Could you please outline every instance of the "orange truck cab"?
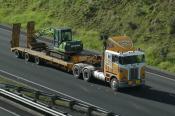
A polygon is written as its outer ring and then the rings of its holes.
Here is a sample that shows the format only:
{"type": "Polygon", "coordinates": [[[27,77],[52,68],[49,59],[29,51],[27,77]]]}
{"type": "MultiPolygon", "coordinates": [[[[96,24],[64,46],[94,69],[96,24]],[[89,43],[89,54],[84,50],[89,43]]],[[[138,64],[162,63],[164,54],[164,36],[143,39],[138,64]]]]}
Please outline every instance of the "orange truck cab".
{"type": "Polygon", "coordinates": [[[109,43],[107,47],[107,50],[105,50],[104,65],[104,75],[107,82],[110,82],[112,88],[115,89],[121,88],[124,87],[128,87],[139,86],[144,85],[145,81],[145,77],[144,64],[145,66],[144,59],[145,59],[144,52],[143,52],[139,49],[135,49],[133,48],[133,44],[130,38],[126,36],[121,36],[117,37],[109,38],[109,42],[110,40],[112,44],[109,43]]]}
{"type": "Polygon", "coordinates": [[[145,59],[144,52],[139,49],[135,49],[132,42],[130,38],[126,36],[116,36],[118,37],[114,37],[107,39],[107,40],[104,52],[104,55],[102,59],[103,64],[101,69],[100,71],[98,67],[93,66],[92,64],[80,63],[74,64],[73,71],[74,77],[80,77],[80,74],[82,74],[83,78],[85,81],[89,81],[93,78],[104,81],[110,83],[111,87],[115,92],[119,89],[117,88],[129,87],[140,86],[144,85],[145,81],[144,60],[145,59]]]}

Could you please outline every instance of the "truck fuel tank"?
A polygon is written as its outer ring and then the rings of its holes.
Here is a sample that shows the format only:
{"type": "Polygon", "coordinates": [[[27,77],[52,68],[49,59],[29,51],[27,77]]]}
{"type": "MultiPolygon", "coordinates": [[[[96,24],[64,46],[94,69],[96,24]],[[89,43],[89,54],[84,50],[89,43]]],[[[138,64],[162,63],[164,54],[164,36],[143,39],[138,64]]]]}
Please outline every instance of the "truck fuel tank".
{"type": "Polygon", "coordinates": [[[93,71],[93,74],[94,78],[104,81],[105,81],[105,78],[104,73],[96,70],[97,71],[93,71]]]}

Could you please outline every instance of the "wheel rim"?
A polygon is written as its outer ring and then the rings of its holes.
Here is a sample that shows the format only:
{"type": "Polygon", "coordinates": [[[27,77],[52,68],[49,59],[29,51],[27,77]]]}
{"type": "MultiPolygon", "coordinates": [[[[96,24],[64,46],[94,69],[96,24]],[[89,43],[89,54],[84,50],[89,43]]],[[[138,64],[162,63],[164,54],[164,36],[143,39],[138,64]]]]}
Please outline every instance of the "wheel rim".
{"type": "Polygon", "coordinates": [[[113,90],[117,90],[118,88],[118,83],[116,79],[113,79],[111,83],[111,87],[113,90]]]}
{"type": "Polygon", "coordinates": [[[75,66],[73,70],[74,77],[79,78],[80,75],[79,68],[75,66]]]}
{"type": "Polygon", "coordinates": [[[19,51],[15,51],[15,57],[19,58],[20,54],[19,56],[19,51]]]}
{"type": "Polygon", "coordinates": [[[86,70],[84,73],[84,78],[87,79],[88,79],[88,72],[86,70]]]}
{"type": "Polygon", "coordinates": [[[40,64],[40,60],[39,57],[35,57],[35,62],[36,64],[40,64]]]}
{"type": "Polygon", "coordinates": [[[25,61],[29,61],[29,56],[26,52],[25,57],[25,61]]]}
{"type": "Polygon", "coordinates": [[[88,68],[87,70],[86,68],[83,72],[83,79],[86,81],[90,81],[90,77],[91,79],[90,74],[88,68]]]}

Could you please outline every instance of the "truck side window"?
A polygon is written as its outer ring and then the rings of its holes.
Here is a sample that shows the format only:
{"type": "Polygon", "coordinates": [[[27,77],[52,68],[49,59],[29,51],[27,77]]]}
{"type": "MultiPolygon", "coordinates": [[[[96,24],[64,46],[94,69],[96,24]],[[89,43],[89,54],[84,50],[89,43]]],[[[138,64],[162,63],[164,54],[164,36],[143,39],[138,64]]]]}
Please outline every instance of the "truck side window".
{"type": "Polygon", "coordinates": [[[108,53],[108,60],[112,61],[110,60],[112,60],[112,55],[108,53]]]}
{"type": "Polygon", "coordinates": [[[58,46],[58,44],[59,32],[58,33],[55,29],[54,36],[54,46],[58,46]]]}
{"type": "Polygon", "coordinates": [[[112,62],[117,63],[118,63],[119,59],[119,57],[115,55],[112,55],[112,62]]]}

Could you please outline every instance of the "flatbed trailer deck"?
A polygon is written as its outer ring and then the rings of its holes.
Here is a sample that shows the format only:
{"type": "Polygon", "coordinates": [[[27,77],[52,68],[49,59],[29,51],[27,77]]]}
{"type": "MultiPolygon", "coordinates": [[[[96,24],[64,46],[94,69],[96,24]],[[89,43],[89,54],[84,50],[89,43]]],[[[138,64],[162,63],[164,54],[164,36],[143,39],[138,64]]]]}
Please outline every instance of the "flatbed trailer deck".
{"type": "Polygon", "coordinates": [[[47,55],[47,53],[45,52],[38,51],[32,50],[28,48],[19,47],[18,47],[11,48],[11,51],[16,53],[14,54],[18,53],[22,56],[24,57],[26,53],[27,54],[32,57],[36,58],[36,57],[40,59],[41,61],[48,62],[52,64],[55,64],[63,66],[66,70],[67,68],[67,71],[71,71],[74,64],[74,63],[67,61],[65,61],[61,59],[55,58],[51,56],[47,55]]]}

